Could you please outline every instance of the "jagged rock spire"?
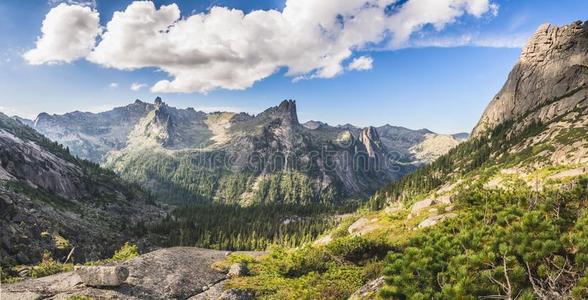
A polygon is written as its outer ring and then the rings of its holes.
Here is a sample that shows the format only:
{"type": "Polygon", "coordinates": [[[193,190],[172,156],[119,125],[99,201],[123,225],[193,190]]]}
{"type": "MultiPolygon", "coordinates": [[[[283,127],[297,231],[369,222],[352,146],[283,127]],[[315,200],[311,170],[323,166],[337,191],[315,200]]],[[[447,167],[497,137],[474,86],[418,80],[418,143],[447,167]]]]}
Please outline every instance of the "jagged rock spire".
{"type": "Polygon", "coordinates": [[[270,108],[260,114],[273,118],[279,118],[285,121],[285,124],[294,125],[299,125],[297,114],[296,104],[295,100],[288,99],[281,102],[278,106],[270,108]]]}
{"type": "Polygon", "coordinates": [[[363,129],[360,134],[359,140],[365,147],[369,156],[372,157],[376,156],[376,153],[381,149],[382,145],[379,135],[375,127],[370,126],[363,129]]]}

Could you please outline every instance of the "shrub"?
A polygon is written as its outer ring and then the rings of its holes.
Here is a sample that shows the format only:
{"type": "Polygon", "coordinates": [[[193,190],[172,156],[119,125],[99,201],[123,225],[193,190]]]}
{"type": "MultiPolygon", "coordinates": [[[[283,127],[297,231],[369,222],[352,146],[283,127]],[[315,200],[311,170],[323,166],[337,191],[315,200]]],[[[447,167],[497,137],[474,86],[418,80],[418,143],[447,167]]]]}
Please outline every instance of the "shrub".
{"type": "Polygon", "coordinates": [[[343,238],[337,239],[327,245],[327,248],[333,255],[341,257],[348,261],[356,263],[376,257],[377,258],[383,258],[390,249],[388,245],[382,241],[371,240],[361,237],[347,237],[343,238]]]}
{"type": "Polygon", "coordinates": [[[31,277],[38,278],[64,272],[71,271],[73,270],[73,264],[63,264],[58,262],[53,259],[48,251],[45,251],[43,255],[42,261],[37,265],[32,267],[31,272],[31,277]]]}
{"type": "Polygon", "coordinates": [[[133,244],[126,242],[120,249],[116,251],[111,259],[113,261],[123,261],[131,259],[140,255],[137,246],[133,244]]]}
{"type": "Polygon", "coordinates": [[[293,252],[282,262],[281,271],[282,275],[289,277],[298,277],[310,273],[310,272],[323,273],[329,269],[329,264],[333,259],[329,252],[322,248],[313,248],[308,246],[293,252]]]}

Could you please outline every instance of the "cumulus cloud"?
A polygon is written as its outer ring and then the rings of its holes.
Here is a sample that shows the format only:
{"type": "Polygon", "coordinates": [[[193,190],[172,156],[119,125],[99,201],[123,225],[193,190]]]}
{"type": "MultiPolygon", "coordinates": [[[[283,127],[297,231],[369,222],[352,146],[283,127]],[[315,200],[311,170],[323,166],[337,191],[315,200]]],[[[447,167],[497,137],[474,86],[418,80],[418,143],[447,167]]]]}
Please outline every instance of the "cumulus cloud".
{"type": "Polygon", "coordinates": [[[86,57],[92,50],[95,44],[96,38],[100,32],[99,17],[99,13],[87,6],[75,5],[70,5],[62,3],[50,11],[45,18],[41,30],[42,34],[37,40],[35,48],[27,52],[23,55],[27,62],[34,65],[64,62],[68,63],[80,58],[86,57]]]}
{"type": "Polygon", "coordinates": [[[119,86],[120,85],[116,82],[112,82],[109,84],[109,88],[114,89],[118,88],[119,86]]]}
{"type": "MultiPolygon", "coordinates": [[[[219,88],[239,90],[244,89],[284,68],[287,76],[295,78],[332,78],[346,71],[344,65],[356,50],[365,50],[385,43],[387,48],[400,48],[406,46],[412,35],[428,25],[439,31],[466,14],[476,17],[495,14],[498,8],[491,0],[324,0],[287,0],[283,10],[257,10],[246,13],[240,10],[213,6],[209,11],[181,18],[180,8],[174,4],[157,7],[151,1],[137,1],[132,3],[123,11],[115,12],[108,24],[99,44],[85,57],[90,61],[103,66],[123,70],[154,67],[167,73],[169,78],[158,82],[150,89],[155,92],[205,92],[219,88]]],[[[348,66],[349,71],[368,67],[368,57],[354,63],[356,67],[348,66]]]]}
{"type": "Polygon", "coordinates": [[[372,69],[373,67],[373,60],[371,57],[367,56],[356,57],[348,66],[348,69],[351,70],[363,71],[372,69]]]}
{"type": "Polygon", "coordinates": [[[132,83],[130,87],[131,90],[134,91],[138,91],[142,89],[143,88],[147,87],[149,85],[142,83],[132,83]]]}

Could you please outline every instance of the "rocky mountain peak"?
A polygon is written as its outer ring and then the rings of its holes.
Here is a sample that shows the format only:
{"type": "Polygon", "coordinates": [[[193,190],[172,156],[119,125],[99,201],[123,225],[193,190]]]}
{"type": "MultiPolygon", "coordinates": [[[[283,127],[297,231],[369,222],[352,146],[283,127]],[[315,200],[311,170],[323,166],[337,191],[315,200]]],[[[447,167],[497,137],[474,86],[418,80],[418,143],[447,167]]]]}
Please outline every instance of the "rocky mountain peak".
{"type": "Polygon", "coordinates": [[[155,98],[154,103],[157,106],[155,107],[159,107],[165,105],[165,104],[161,98],[161,96],[160,98],[159,96],[155,98]]]}
{"type": "Polygon", "coordinates": [[[507,121],[517,121],[515,130],[523,129],[534,121],[545,123],[572,110],[588,97],[588,22],[577,21],[571,24],[560,27],[548,24],[541,26],[523,49],[519,61],[512,70],[504,86],[489,104],[479,122],[472,132],[474,137],[507,121]]]}
{"type": "Polygon", "coordinates": [[[520,58],[521,63],[539,63],[544,61],[552,56],[568,52],[575,50],[571,48],[585,48],[588,41],[586,38],[586,32],[588,29],[588,22],[577,21],[572,24],[560,27],[552,24],[542,24],[523,49],[520,58]]]}
{"type": "Polygon", "coordinates": [[[284,120],[286,124],[293,125],[299,125],[297,114],[296,104],[295,100],[288,99],[281,102],[278,106],[270,108],[261,113],[260,115],[272,118],[278,118],[284,120]]]}
{"type": "Polygon", "coordinates": [[[320,121],[311,120],[302,124],[305,128],[309,129],[314,130],[324,127],[328,126],[329,125],[325,123],[320,121]]]}
{"type": "Polygon", "coordinates": [[[280,103],[280,104],[277,111],[281,113],[293,124],[299,124],[298,121],[296,104],[295,100],[285,100],[280,103]]]}
{"type": "Polygon", "coordinates": [[[48,113],[42,112],[37,116],[33,122],[33,125],[36,127],[44,122],[49,121],[47,120],[51,117],[50,116],[48,113]]]}
{"type": "Polygon", "coordinates": [[[375,127],[370,126],[365,128],[360,132],[359,141],[364,145],[370,157],[374,157],[382,146],[382,141],[381,143],[380,137],[375,127]]]}

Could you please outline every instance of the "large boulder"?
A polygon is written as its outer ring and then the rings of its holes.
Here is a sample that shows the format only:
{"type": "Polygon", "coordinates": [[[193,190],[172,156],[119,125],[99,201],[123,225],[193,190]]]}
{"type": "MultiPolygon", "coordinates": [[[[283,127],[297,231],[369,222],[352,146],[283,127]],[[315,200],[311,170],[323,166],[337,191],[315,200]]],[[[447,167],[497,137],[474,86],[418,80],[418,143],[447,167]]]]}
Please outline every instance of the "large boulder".
{"type": "Polygon", "coordinates": [[[129,272],[127,268],[119,266],[81,266],[76,268],[76,272],[86,286],[101,287],[118,287],[128,278],[129,272]]]}
{"type": "Polygon", "coordinates": [[[445,214],[432,216],[428,218],[421,222],[418,226],[420,228],[424,228],[429,227],[435,225],[440,222],[447,219],[456,217],[458,215],[454,213],[449,213],[445,214]]]}
{"type": "Polygon", "coordinates": [[[236,263],[231,265],[227,274],[228,277],[236,277],[243,276],[247,275],[249,271],[247,265],[244,263],[236,263]]]}
{"type": "Polygon", "coordinates": [[[428,198],[414,203],[411,209],[411,214],[414,215],[418,214],[418,212],[435,204],[435,200],[431,198],[428,198]]]}
{"type": "Polygon", "coordinates": [[[362,217],[348,227],[348,231],[351,236],[361,236],[372,232],[382,227],[382,225],[378,223],[380,219],[377,217],[362,217]]]}

